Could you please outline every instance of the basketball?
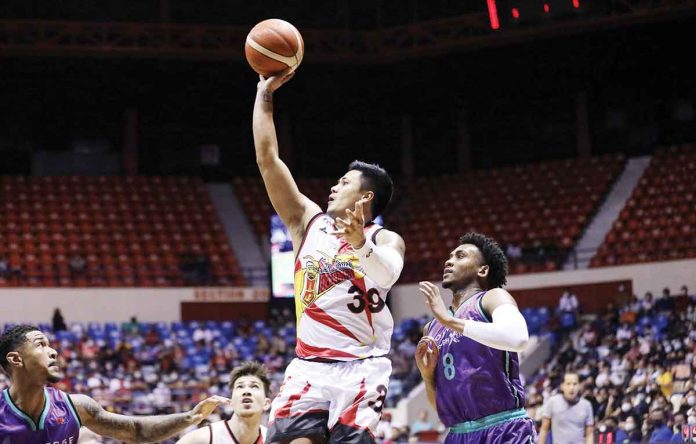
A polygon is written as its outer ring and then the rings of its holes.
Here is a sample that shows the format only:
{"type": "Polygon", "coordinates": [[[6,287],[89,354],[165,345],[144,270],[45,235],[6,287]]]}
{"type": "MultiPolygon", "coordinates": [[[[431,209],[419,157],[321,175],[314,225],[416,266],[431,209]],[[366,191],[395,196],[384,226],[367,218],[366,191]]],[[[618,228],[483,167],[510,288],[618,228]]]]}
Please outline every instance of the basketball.
{"type": "Polygon", "coordinates": [[[245,49],[246,59],[254,71],[266,77],[277,74],[289,67],[296,69],[302,61],[304,50],[303,40],[299,32],[292,24],[280,19],[269,19],[256,24],[251,30],[246,38],[245,49]]]}

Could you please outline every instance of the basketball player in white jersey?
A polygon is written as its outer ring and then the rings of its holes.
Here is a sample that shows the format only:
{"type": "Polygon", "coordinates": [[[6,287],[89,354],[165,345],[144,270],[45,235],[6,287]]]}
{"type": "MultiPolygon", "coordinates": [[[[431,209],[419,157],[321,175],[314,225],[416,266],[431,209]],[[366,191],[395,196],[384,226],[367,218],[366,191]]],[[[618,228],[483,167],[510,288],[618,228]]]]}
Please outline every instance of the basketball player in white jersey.
{"type": "Polygon", "coordinates": [[[272,204],[291,233],[295,257],[295,297],[297,324],[296,357],[287,368],[283,385],[272,404],[267,443],[322,443],[327,442],[360,443],[374,442],[374,433],[380,417],[391,372],[391,362],[385,357],[389,351],[393,321],[385,300],[388,291],[398,278],[403,267],[405,247],[401,236],[372,223],[373,218],[382,213],[391,199],[393,184],[388,174],[379,166],[356,161],[331,189],[326,213],[300,192],[288,168],[280,158],[273,118],[273,92],[293,76],[289,70],[278,76],[259,79],[253,116],[253,129],[257,162],[272,204]]]}
{"type": "Polygon", "coordinates": [[[231,401],[234,413],[231,419],[215,422],[187,434],[180,439],[176,444],[263,444],[266,436],[266,428],[261,425],[263,413],[270,408],[270,383],[266,369],[263,365],[257,362],[247,361],[232,370],[230,375],[231,401]]]}

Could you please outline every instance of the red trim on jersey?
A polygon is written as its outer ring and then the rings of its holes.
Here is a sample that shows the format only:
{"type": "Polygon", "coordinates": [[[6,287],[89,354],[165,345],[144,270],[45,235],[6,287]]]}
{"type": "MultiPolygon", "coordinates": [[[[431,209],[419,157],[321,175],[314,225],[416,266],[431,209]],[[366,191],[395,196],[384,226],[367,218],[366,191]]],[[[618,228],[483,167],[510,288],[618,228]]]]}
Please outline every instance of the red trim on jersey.
{"type": "Polygon", "coordinates": [[[234,443],[239,444],[238,440],[236,438],[231,430],[230,426],[229,428],[229,423],[226,419],[226,421],[224,421],[225,426],[228,432],[228,433],[234,442],[234,443]]]}
{"type": "Polygon", "coordinates": [[[303,312],[312,319],[341,333],[359,342],[360,342],[357,338],[348,328],[332,317],[322,309],[315,304],[313,304],[303,312]]]}
{"type": "MultiPolygon", "coordinates": [[[[224,423],[228,432],[234,443],[239,444],[239,442],[236,438],[231,429],[229,425],[229,420],[225,420],[224,423]]],[[[255,444],[263,444],[263,440],[262,433],[261,429],[259,427],[259,433],[254,443],[255,444]]],[[[211,444],[212,444],[212,433],[211,435],[211,444]]]]}
{"type": "Polygon", "coordinates": [[[366,389],[365,378],[361,382],[360,389],[352,405],[342,412],[340,417],[338,421],[339,423],[353,427],[360,428],[356,423],[357,410],[359,405],[363,400],[366,393],[366,389]]]}
{"type": "Polygon", "coordinates": [[[301,392],[291,395],[288,399],[287,403],[280,409],[275,413],[275,418],[285,418],[290,417],[290,410],[294,402],[298,400],[309,391],[311,385],[308,381],[301,392]]]}
{"type": "Polygon", "coordinates": [[[360,357],[343,351],[326,348],[322,348],[309,345],[305,343],[298,337],[297,339],[296,352],[297,356],[301,358],[311,357],[334,358],[358,358],[360,357]]]}
{"type": "Polygon", "coordinates": [[[295,256],[295,262],[297,262],[298,261],[301,250],[304,245],[305,242],[308,234],[312,225],[319,217],[324,215],[325,214],[321,212],[316,214],[312,217],[307,225],[307,226],[303,235],[301,243],[299,247],[295,256]]]}

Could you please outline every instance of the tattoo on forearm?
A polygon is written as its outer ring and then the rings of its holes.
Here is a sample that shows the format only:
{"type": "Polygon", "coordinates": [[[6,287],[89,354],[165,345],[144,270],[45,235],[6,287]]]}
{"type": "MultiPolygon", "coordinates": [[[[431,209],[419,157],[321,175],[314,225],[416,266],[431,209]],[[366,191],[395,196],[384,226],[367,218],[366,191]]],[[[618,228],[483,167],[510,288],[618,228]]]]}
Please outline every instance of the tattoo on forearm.
{"type": "Polygon", "coordinates": [[[273,101],[273,97],[272,93],[268,92],[264,92],[263,95],[263,100],[266,102],[272,103],[273,101]]]}
{"type": "Polygon", "coordinates": [[[137,418],[133,418],[136,428],[136,442],[157,442],[172,436],[192,424],[190,415],[186,413],[179,413],[163,416],[137,418]]]}
{"type": "Polygon", "coordinates": [[[81,418],[84,425],[98,434],[123,441],[140,443],[155,442],[163,440],[176,434],[193,423],[191,415],[186,413],[149,417],[133,417],[115,414],[107,412],[94,400],[84,395],[72,395],[71,397],[81,418]]]}

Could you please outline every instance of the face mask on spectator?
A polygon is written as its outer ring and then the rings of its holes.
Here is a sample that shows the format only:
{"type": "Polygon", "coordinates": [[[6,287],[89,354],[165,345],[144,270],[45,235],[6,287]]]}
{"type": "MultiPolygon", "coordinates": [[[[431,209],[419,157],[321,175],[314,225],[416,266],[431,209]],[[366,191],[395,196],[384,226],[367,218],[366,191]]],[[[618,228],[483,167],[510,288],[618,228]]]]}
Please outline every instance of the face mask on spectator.
{"type": "Polygon", "coordinates": [[[621,408],[623,412],[626,412],[630,411],[632,406],[631,405],[629,402],[624,402],[621,407],[621,408]]]}
{"type": "Polygon", "coordinates": [[[603,424],[599,426],[599,432],[602,433],[606,432],[607,429],[606,425],[603,424]]]}
{"type": "Polygon", "coordinates": [[[687,419],[687,424],[690,425],[696,425],[696,416],[689,416],[687,419]]]}
{"type": "Polygon", "coordinates": [[[687,398],[687,404],[690,406],[694,406],[696,403],[696,396],[692,395],[687,398]]]}
{"type": "Polygon", "coordinates": [[[628,432],[630,432],[634,430],[635,428],[635,422],[631,421],[627,421],[624,425],[624,429],[628,432]]]}

